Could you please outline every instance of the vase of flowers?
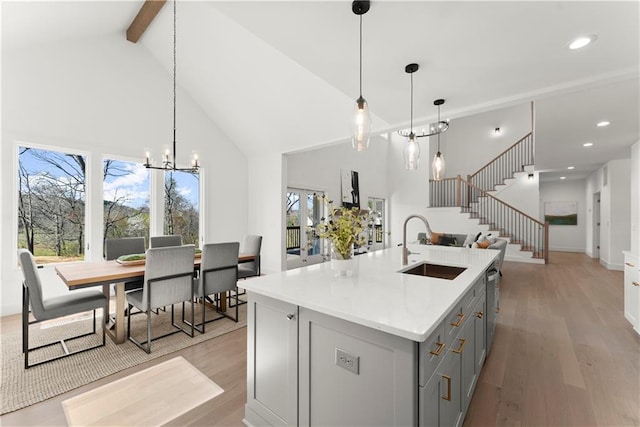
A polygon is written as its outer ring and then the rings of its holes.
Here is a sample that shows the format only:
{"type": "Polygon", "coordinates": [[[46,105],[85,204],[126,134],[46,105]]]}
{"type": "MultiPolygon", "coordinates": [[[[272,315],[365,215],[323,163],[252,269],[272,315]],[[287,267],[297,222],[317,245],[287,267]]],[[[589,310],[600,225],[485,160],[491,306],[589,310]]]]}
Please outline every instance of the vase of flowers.
{"type": "Polygon", "coordinates": [[[344,207],[334,208],[332,201],[323,196],[322,197],[327,208],[327,216],[322,218],[316,229],[318,236],[329,240],[331,244],[331,257],[332,269],[340,276],[349,276],[353,274],[354,268],[354,245],[364,245],[367,241],[366,237],[362,235],[367,228],[369,220],[369,211],[355,208],[348,208],[344,207]]]}

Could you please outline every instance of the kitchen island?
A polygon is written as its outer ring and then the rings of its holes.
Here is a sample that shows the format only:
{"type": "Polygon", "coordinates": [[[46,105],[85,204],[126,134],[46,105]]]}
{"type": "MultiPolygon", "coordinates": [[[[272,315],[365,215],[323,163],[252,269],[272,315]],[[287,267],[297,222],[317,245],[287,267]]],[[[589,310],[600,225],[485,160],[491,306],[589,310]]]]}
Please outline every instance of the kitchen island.
{"type": "Polygon", "coordinates": [[[487,312],[495,313],[498,299],[491,269],[499,251],[409,244],[409,265],[401,266],[401,247],[356,256],[353,277],[339,277],[329,262],[261,277],[239,283],[248,293],[247,403],[244,423],[251,425],[455,425],[461,424],[487,352],[494,317],[487,312]],[[431,264],[460,267],[464,270],[456,278],[446,279],[402,273],[425,261],[431,264]]]}

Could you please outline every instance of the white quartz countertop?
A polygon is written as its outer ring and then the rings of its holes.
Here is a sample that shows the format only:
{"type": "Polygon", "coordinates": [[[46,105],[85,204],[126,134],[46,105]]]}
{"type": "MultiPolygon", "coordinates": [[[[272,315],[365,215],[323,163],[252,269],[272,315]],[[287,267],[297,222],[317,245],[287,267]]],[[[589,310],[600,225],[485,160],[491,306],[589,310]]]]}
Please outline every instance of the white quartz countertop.
{"type": "Polygon", "coordinates": [[[448,312],[491,264],[500,252],[495,250],[419,245],[407,245],[411,253],[408,266],[401,266],[401,248],[398,247],[356,256],[353,277],[337,277],[329,262],[239,281],[238,286],[252,292],[287,302],[302,307],[419,342],[424,341],[448,312]],[[399,273],[421,261],[467,268],[457,278],[450,280],[399,273]]]}

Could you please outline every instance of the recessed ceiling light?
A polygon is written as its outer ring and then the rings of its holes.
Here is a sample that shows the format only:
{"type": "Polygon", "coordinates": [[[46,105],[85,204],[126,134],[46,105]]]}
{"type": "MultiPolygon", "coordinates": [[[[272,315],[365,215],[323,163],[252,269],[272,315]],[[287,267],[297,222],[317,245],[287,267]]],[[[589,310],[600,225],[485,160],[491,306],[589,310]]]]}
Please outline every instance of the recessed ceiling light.
{"type": "Polygon", "coordinates": [[[566,169],[571,170],[575,169],[575,167],[574,166],[570,166],[566,169]]]}
{"type": "Polygon", "coordinates": [[[609,121],[600,121],[602,122],[597,123],[597,127],[605,127],[611,124],[610,123],[609,121]]]}
{"type": "Polygon", "coordinates": [[[573,40],[569,46],[569,49],[574,50],[582,48],[588,45],[593,42],[597,39],[597,36],[593,35],[589,35],[591,36],[582,36],[577,38],[573,40]]]}
{"type": "Polygon", "coordinates": [[[588,143],[584,143],[583,146],[585,147],[589,147],[593,146],[593,143],[591,142],[586,142],[588,143]]]}
{"type": "Polygon", "coordinates": [[[563,180],[567,178],[565,176],[561,176],[560,179],[563,180]]]}

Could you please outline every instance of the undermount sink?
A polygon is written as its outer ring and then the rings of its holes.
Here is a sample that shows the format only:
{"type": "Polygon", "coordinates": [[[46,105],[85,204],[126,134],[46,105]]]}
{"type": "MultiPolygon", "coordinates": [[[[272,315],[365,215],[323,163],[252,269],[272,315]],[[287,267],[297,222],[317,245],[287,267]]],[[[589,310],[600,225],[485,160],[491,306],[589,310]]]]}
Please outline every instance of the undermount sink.
{"type": "Polygon", "coordinates": [[[438,278],[452,280],[466,270],[466,268],[434,264],[423,262],[401,272],[405,274],[410,274],[420,276],[438,278]]]}

